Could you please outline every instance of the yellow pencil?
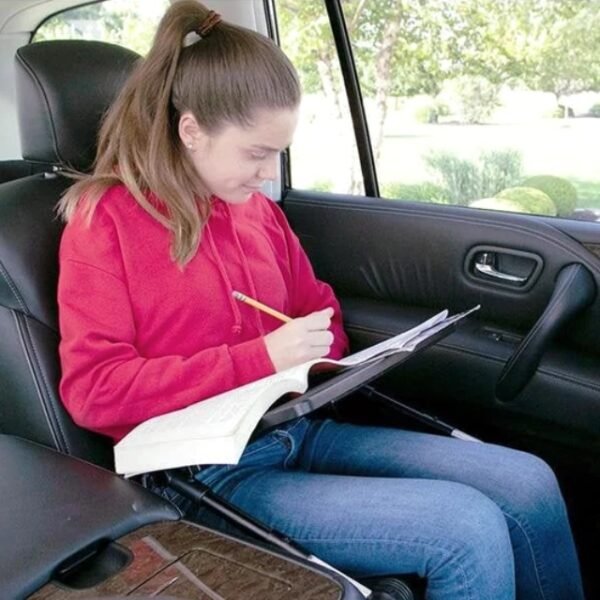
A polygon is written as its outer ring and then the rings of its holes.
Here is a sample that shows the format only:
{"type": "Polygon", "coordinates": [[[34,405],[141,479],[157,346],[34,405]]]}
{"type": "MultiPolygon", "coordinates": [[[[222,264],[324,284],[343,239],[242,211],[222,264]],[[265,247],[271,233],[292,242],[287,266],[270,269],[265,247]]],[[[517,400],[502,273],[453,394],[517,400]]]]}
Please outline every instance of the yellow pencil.
{"type": "Polygon", "coordinates": [[[237,291],[233,291],[232,294],[235,299],[239,301],[244,302],[263,312],[272,316],[284,322],[288,322],[292,320],[291,318],[280,312],[276,310],[271,308],[264,304],[256,300],[249,297],[242,293],[237,291]]]}

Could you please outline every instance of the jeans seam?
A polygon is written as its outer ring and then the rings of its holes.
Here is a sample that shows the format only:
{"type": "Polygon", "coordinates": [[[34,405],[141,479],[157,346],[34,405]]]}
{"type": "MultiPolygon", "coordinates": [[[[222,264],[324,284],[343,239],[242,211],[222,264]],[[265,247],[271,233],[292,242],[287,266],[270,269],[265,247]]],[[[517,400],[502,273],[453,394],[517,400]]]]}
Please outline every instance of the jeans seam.
{"type": "Polygon", "coordinates": [[[542,600],[546,600],[546,595],[544,591],[544,585],[543,580],[545,580],[542,567],[533,542],[534,536],[527,526],[527,522],[524,518],[521,522],[517,517],[510,514],[503,510],[505,518],[512,520],[519,528],[523,533],[527,542],[533,561],[534,570],[542,600]]]}
{"type": "MultiPolygon", "coordinates": [[[[320,542],[359,543],[363,542],[380,544],[406,545],[415,545],[430,548],[432,547],[443,552],[445,556],[453,557],[457,550],[448,547],[442,546],[437,542],[426,542],[414,541],[394,540],[387,538],[340,538],[336,537],[330,538],[323,538],[315,537],[305,538],[292,536],[295,542],[301,544],[304,542],[320,542]]],[[[460,560],[456,566],[460,572],[462,580],[462,586],[467,595],[467,600],[475,600],[471,592],[471,586],[469,586],[466,571],[460,560]]]]}
{"type": "Polygon", "coordinates": [[[288,429],[277,429],[274,433],[280,437],[280,440],[283,444],[283,438],[286,438],[289,442],[289,448],[286,446],[287,453],[282,462],[282,468],[285,470],[290,470],[289,467],[290,463],[294,457],[296,450],[301,446],[296,441],[292,433],[296,428],[306,420],[305,418],[301,417],[294,422],[288,429]]]}
{"type": "Polygon", "coordinates": [[[284,444],[285,448],[286,446],[287,453],[285,457],[282,462],[282,468],[285,470],[289,470],[289,464],[293,457],[296,448],[296,444],[294,439],[292,435],[287,431],[278,431],[277,433],[282,439],[280,440],[283,445],[283,438],[287,439],[289,443],[289,447],[284,444]]]}
{"type": "MultiPolygon", "coordinates": [[[[277,437],[270,442],[264,445],[243,453],[241,458],[244,458],[271,447],[276,444],[281,444],[281,440],[280,437],[277,437]]],[[[302,418],[296,421],[288,430],[278,429],[275,430],[270,434],[280,436],[280,434],[286,434],[286,435],[299,425],[303,420],[302,418]]],[[[230,465],[234,467],[239,465],[230,465]]]]}
{"type": "MultiPolygon", "coordinates": [[[[275,439],[270,442],[262,446],[256,448],[244,453],[241,458],[243,459],[256,453],[272,447],[273,446],[282,442],[278,439],[275,439]]],[[[236,465],[228,465],[228,467],[236,467],[240,464],[236,465]]]]}

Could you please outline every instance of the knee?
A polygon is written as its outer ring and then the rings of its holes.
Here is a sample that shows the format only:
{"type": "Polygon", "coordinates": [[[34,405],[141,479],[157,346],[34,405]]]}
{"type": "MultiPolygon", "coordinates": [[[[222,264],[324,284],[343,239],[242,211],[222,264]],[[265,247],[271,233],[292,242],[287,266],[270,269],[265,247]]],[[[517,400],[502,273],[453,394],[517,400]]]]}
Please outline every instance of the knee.
{"type": "Polygon", "coordinates": [[[505,494],[509,504],[507,510],[515,516],[531,516],[537,514],[550,514],[557,511],[562,512],[564,508],[564,503],[557,479],[552,469],[545,461],[534,455],[528,453],[517,451],[516,460],[512,476],[508,478],[507,487],[505,494]]]}
{"type": "Polygon", "coordinates": [[[452,568],[456,575],[457,584],[472,591],[473,597],[489,599],[504,598],[513,598],[515,579],[514,558],[508,526],[501,509],[485,495],[470,487],[457,485],[453,503],[455,514],[449,520],[450,525],[442,545],[445,556],[428,575],[431,586],[441,585],[446,568],[452,568]]]}
{"type": "Polygon", "coordinates": [[[454,506],[458,508],[451,521],[451,530],[448,537],[456,548],[467,554],[472,553],[484,562],[490,560],[494,561],[503,557],[509,557],[512,561],[512,551],[508,527],[502,510],[488,497],[476,490],[467,486],[459,486],[464,489],[457,490],[454,506]]]}

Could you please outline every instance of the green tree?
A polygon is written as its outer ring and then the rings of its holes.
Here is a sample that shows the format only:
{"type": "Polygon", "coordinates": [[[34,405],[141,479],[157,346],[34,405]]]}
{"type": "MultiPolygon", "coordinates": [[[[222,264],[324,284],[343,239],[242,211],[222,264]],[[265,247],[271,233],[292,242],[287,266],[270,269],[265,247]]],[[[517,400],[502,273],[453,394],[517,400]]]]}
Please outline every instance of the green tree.
{"type": "Polygon", "coordinates": [[[586,91],[597,91],[600,87],[600,66],[596,57],[600,51],[600,2],[596,0],[547,0],[541,4],[539,11],[528,16],[526,35],[527,45],[522,51],[522,68],[520,77],[531,89],[553,93],[558,104],[562,100],[565,105],[565,116],[568,116],[568,106],[565,97],[575,93],[586,91]]]}

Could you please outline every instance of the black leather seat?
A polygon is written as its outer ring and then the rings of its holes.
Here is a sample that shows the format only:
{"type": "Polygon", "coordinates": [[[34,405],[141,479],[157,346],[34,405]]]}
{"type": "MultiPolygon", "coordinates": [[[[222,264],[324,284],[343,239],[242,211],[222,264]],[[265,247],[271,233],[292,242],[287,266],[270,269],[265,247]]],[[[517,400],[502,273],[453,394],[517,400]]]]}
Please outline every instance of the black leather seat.
{"type": "Polygon", "coordinates": [[[43,163],[38,163],[22,160],[4,160],[0,162],[0,183],[11,181],[34,174],[43,172],[49,169],[51,170],[51,166],[43,163]]]}
{"type": "Polygon", "coordinates": [[[139,56],[124,48],[106,43],[68,40],[37,43],[20,48],[16,55],[17,92],[21,141],[24,160],[53,165],[53,172],[34,175],[0,185],[0,433],[19,436],[108,467],[112,467],[112,450],[106,440],[82,430],[75,425],[61,404],[58,393],[60,370],[57,350],[59,339],[56,297],[58,266],[58,246],[63,225],[55,214],[56,202],[72,181],[60,173],[66,166],[84,172],[90,169],[95,155],[96,138],[102,116],[115,97],[139,56]]]}

